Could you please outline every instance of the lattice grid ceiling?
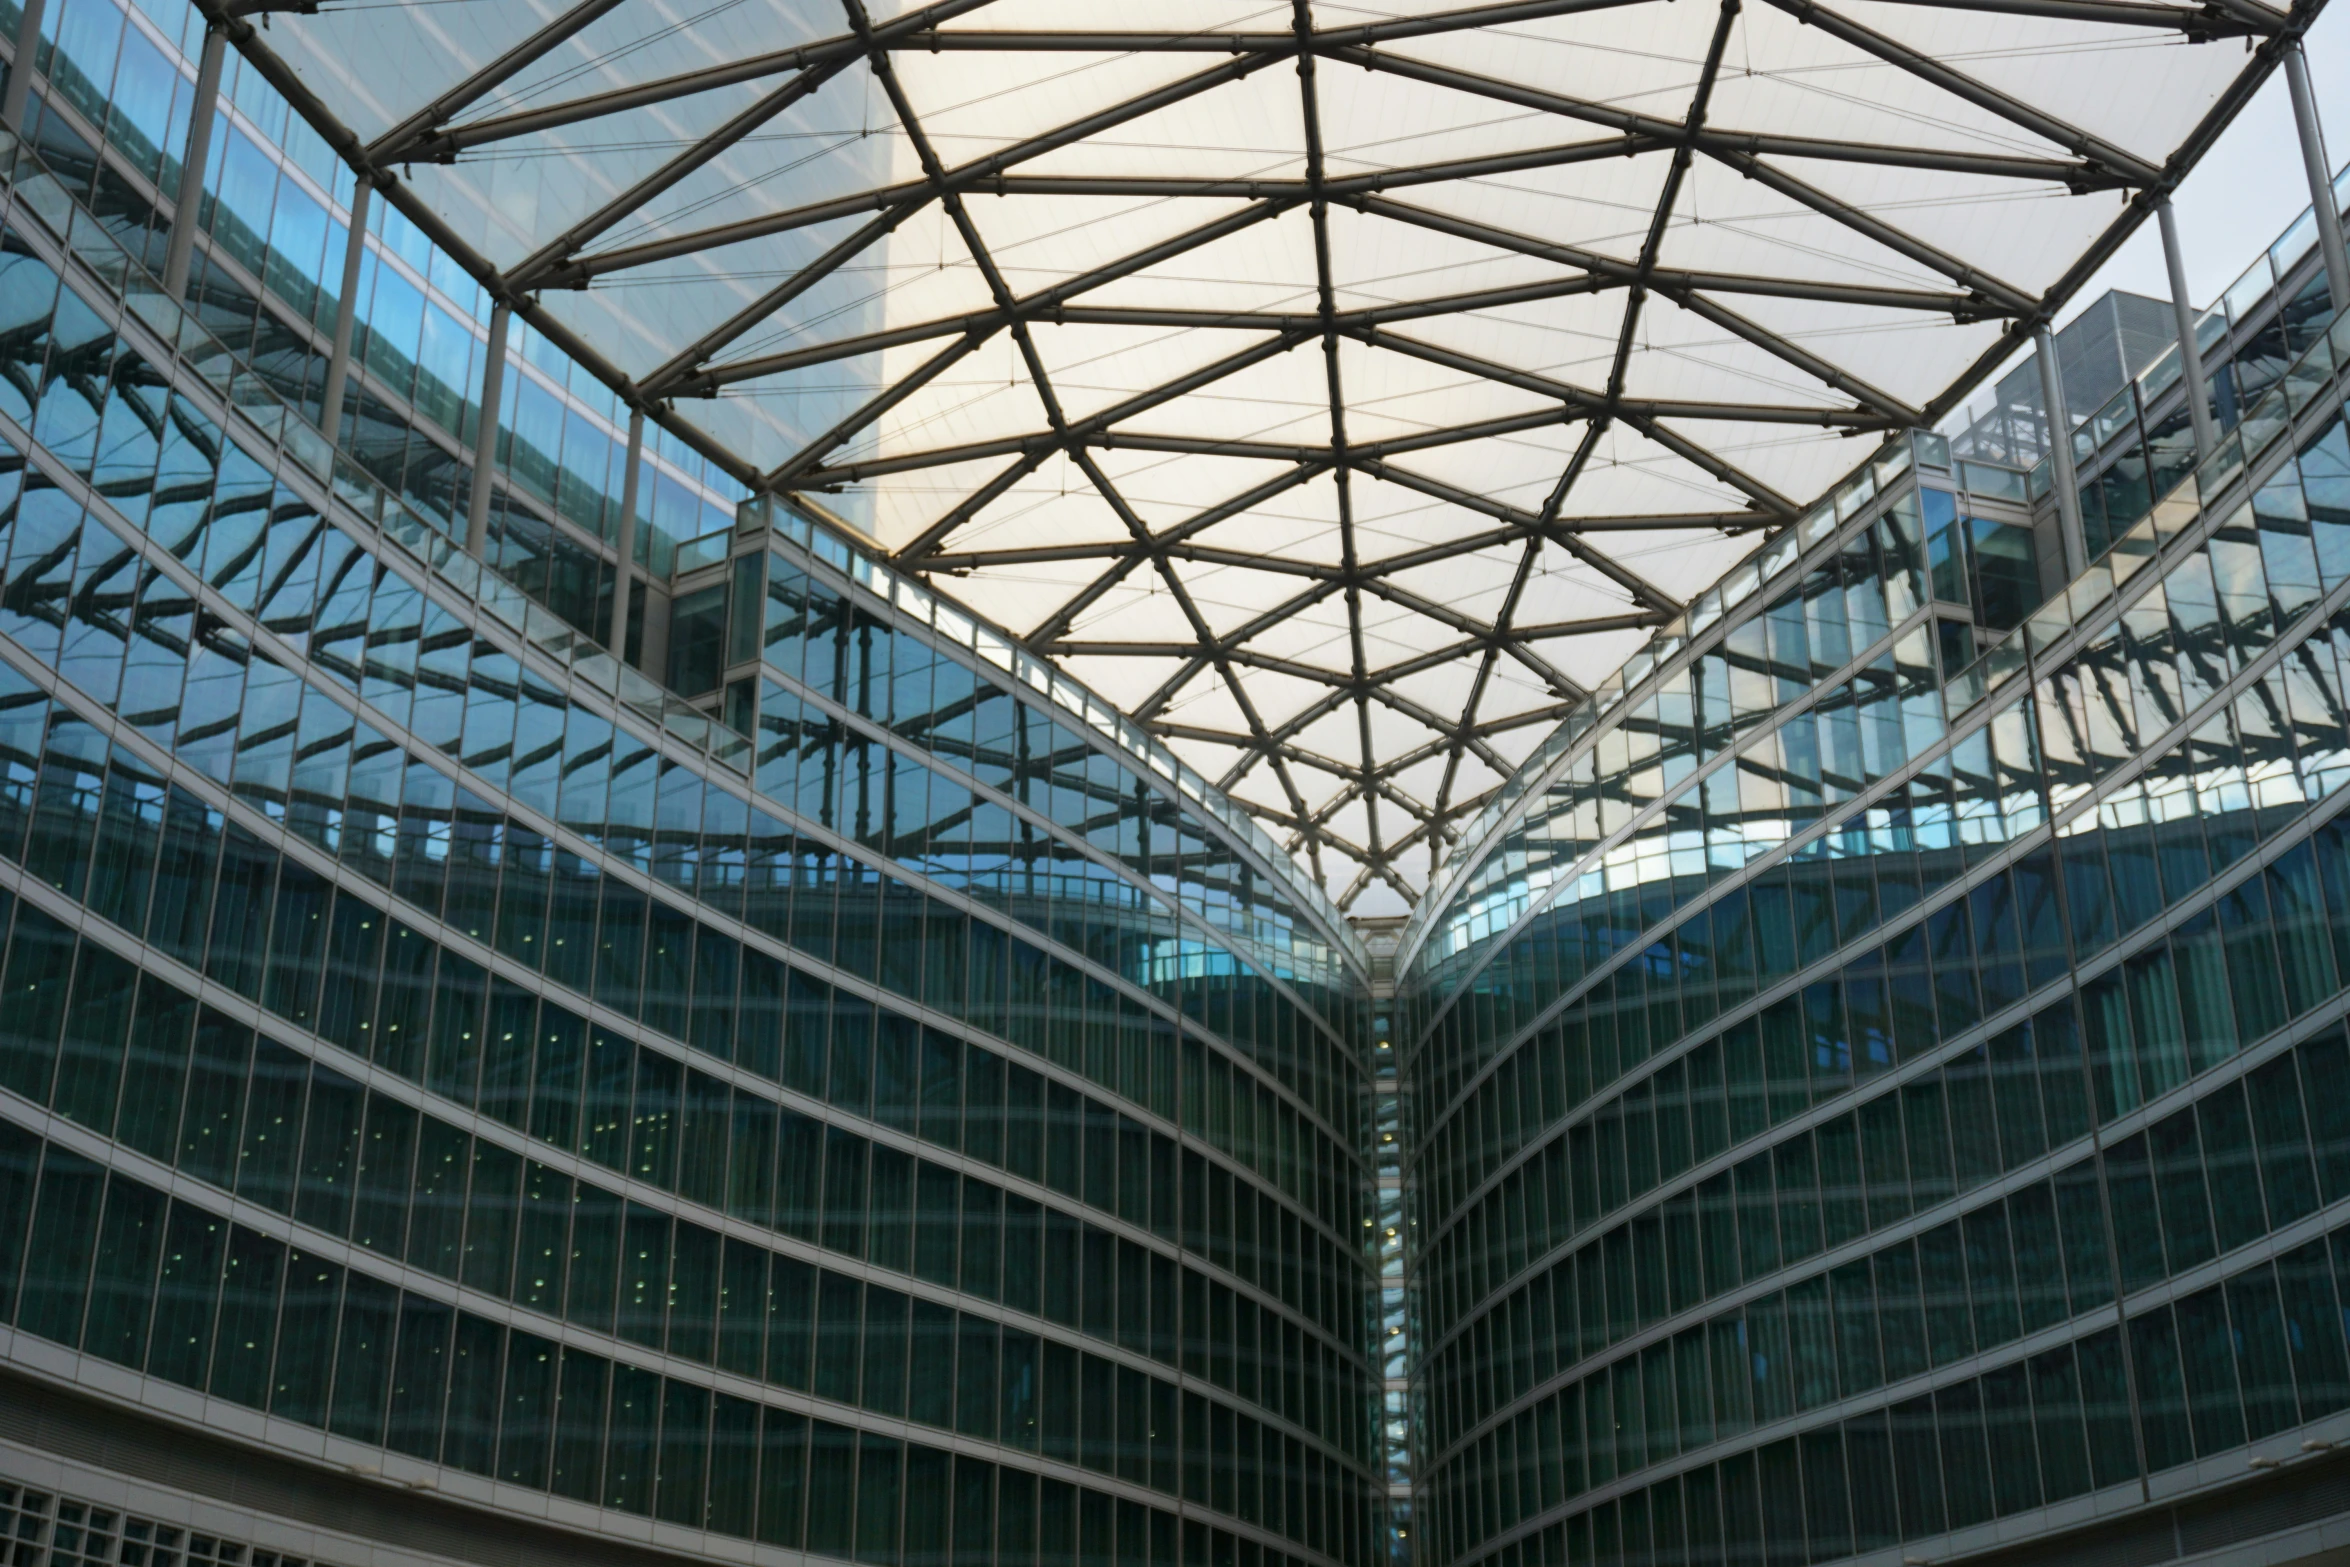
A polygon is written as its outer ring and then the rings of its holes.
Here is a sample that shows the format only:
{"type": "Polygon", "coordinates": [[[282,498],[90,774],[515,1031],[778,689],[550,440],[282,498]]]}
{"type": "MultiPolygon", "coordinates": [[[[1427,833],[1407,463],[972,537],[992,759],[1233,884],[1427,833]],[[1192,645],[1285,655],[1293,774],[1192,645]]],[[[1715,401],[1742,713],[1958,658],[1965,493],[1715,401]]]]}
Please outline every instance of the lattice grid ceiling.
{"type": "MultiPolygon", "coordinates": [[[[1408,907],[1459,826],[1561,712],[1742,555],[1899,427],[1935,420],[2044,321],[2174,184],[2315,13],[2245,0],[1533,0],[1463,9],[1201,0],[950,0],[891,13],[856,0],[604,0],[337,6],[230,31],[482,280],[609,381],[761,485],[806,493],[1141,719],[1244,802],[1357,913],[1408,907]]],[[[206,3],[212,13],[307,8],[206,3]]]]}

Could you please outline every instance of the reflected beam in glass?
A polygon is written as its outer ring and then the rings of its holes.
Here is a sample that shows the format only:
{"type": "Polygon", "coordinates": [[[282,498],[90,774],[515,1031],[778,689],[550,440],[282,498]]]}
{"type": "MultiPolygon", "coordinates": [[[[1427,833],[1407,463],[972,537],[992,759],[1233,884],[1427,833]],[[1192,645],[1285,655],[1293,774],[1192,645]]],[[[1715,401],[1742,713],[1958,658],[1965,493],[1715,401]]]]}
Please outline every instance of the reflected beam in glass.
{"type": "Polygon", "coordinates": [[[334,328],[323,393],[320,428],[330,441],[339,439],[341,416],[347,389],[367,231],[374,188],[372,179],[358,178],[352,196],[334,328]]]}
{"type": "Polygon", "coordinates": [[[615,649],[624,665],[627,661],[627,629],[634,578],[639,499],[641,487],[645,415],[640,407],[630,408],[617,547],[618,560],[611,611],[611,629],[606,642],[615,649]]]}
{"type": "Polygon", "coordinates": [[[466,552],[479,560],[486,557],[488,521],[506,367],[506,353],[512,313],[510,305],[502,298],[493,306],[483,373],[468,512],[466,552]]]}
{"type": "Polygon", "coordinates": [[[32,63],[37,53],[46,0],[24,0],[11,57],[12,62],[4,91],[0,91],[0,121],[13,130],[21,128],[32,76],[32,63]]]}
{"type": "Polygon", "coordinates": [[[176,299],[185,297],[203,195],[213,127],[216,118],[226,42],[225,31],[217,26],[206,26],[192,104],[190,128],[173,215],[162,282],[166,293],[176,299]]]}

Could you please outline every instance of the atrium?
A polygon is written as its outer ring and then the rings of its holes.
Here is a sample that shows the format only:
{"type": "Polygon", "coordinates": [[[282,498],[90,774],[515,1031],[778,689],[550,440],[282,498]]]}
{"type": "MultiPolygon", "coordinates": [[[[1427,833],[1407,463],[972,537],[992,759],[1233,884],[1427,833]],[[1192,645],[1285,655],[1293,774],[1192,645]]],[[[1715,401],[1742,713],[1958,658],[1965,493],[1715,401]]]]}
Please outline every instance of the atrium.
{"type": "Polygon", "coordinates": [[[235,49],[466,273],[569,358],[749,487],[801,494],[1063,668],[1245,804],[1346,910],[1403,912],[1476,806],[1576,701],[1891,429],[1936,423],[2146,217],[2263,72],[2244,50],[2286,30],[2263,1],[1946,5],[1537,0],[1387,16],[1314,8],[946,2],[879,18],[795,0],[752,0],[688,14],[631,5],[260,7],[235,49]]]}
{"type": "Polygon", "coordinates": [[[1869,1567],[2332,1562],[2350,1536],[2350,180],[2327,151],[2304,0],[1526,0],[1372,8],[1295,0],[0,0],[0,1530],[11,1567],[1869,1567]],[[2249,133],[2292,221],[2236,235],[2184,199],[2249,133]],[[2179,233],[2245,269],[2199,303],[2179,233]]]}

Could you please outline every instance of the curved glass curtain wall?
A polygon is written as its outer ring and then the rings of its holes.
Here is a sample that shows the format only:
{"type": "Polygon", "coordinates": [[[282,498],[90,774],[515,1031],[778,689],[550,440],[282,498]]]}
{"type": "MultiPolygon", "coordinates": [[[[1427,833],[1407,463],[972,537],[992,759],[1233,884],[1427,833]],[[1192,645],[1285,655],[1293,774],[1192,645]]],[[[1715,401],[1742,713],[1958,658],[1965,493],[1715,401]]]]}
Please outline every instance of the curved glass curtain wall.
{"type": "MultiPolygon", "coordinates": [[[[295,417],[318,422],[352,192],[350,170],[241,58],[232,61],[211,159],[191,310],[295,417]]],[[[441,533],[461,532],[487,330],[487,296],[387,202],[374,202],[355,315],[352,390],[336,443],[359,472],[441,533]]],[[[158,268],[169,224],[158,208],[175,188],[202,20],[184,0],[55,0],[43,13],[45,94],[37,94],[27,136],[130,255],[158,268]]],[[[609,618],[625,460],[627,412],[593,376],[517,320],[510,341],[488,562],[529,596],[599,643],[616,644],[609,618]]],[[[1360,945],[1326,896],[1248,816],[1103,700],[820,526],[814,532],[828,560],[917,620],[995,663],[1147,766],[1246,845],[1284,929],[1318,928],[1361,965],[1360,945]]],[[[648,425],[635,560],[659,586],[719,545],[748,493],[739,481],[662,429],[648,425]]],[[[16,13],[0,0],[0,28],[16,13]]]]}
{"type": "Polygon", "coordinates": [[[1863,476],[1878,493],[1599,738],[1596,780],[1568,771],[1464,886],[1506,866],[1489,931],[1458,909],[1432,925],[1406,980],[1420,1339],[1416,1513],[1431,1561],[1632,1561],[1735,1547],[1794,1561],[1889,1549],[1938,1558],[2190,1489],[2350,1433],[2350,1378],[2332,1233],[2350,1214],[2350,1126],[2341,1109],[2350,895],[2342,668],[2350,587],[2350,459],[2338,375],[2350,327],[2279,304],[2285,352],[2224,451],[2165,493],[2067,593],[2033,611],[2001,569],[2025,512],[1953,486],[1937,441],[1863,476]]]}
{"type": "MultiPolygon", "coordinates": [[[[188,300],[200,319],[313,425],[319,417],[353,191],[350,170],[239,57],[230,60],[207,173],[206,238],[188,300]]],[[[374,202],[355,312],[352,384],[337,442],[364,471],[445,532],[462,532],[488,327],[489,304],[481,289],[390,205],[374,202]]],[[[203,19],[183,0],[62,0],[44,10],[43,92],[27,135],[129,252],[160,273],[171,195],[177,188],[203,19]]],[[[601,384],[522,323],[515,325],[501,425],[491,562],[578,629],[607,644],[628,415],[601,384]]],[[[745,490],[729,475],[658,428],[649,430],[635,555],[656,581],[668,578],[679,544],[728,526],[745,490]]],[[[17,7],[0,5],[0,25],[13,26],[17,7]]]]}
{"type": "MultiPolygon", "coordinates": [[[[666,1524],[873,1561],[1366,1561],[1378,1524],[1362,1200],[1359,987],[1328,946],[1293,941],[1286,968],[1252,967],[1208,922],[1248,903],[1249,873],[1221,837],[1125,763],[786,539],[770,559],[821,629],[753,620],[798,715],[789,748],[713,756],[657,702],[612,701],[609,669],[349,473],[320,486],[317,441],[168,305],[27,152],[14,150],[0,263],[5,579],[0,595],[0,860],[13,1005],[0,1033],[0,1213],[15,1361],[268,1442],[274,1429],[323,1429],[332,1453],[487,1501],[490,1481],[666,1524]],[[780,651],[818,631],[929,672],[928,698],[872,718],[780,651]],[[900,746],[892,732],[956,708],[1009,716],[1030,757],[900,746]]],[[[1231,917],[1263,951],[1277,924],[1231,917]]]]}
{"type": "MultiPolygon", "coordinates": [[[[1661,629],[1530,754],[1468,827],[1407,926],[1398,963],[1419,972],[1423,946],[1433,938],[1442,954],[1505,929],[1547,882],[1513,885],[1525,872],[1540,873],[1557,855],[1534,828],[1493,837],[1512,813],[1536,814],[1556,784],[1550,772],[1642,682],[1681,655],[1763,584],[1775,579],[1860,507],[1909,461],[1905,439],[1894,441],[1813,507],[1801,521],[1661,629]]],[[[2216,424],[2231,439],[2245,414],[2275,387],[2315,318],[2329,313],[2322,276],[2308,265],[2317,243],[2314,209],[2308,209],[2197,319],[2196,334],[2216,424]]],[[[2072,432],[2086,542],[2093,558],[2110,550],[2195,463],[2175,344],[2159,354],[2072,432]]],[[[2029,361],[1999,385],[2000,403],[1948,441],[1928,435],[1922,449],[1935,467],[1954,472],[1960,489],[1996,503],[2029,504],[2048,494],[2050,468],[2035,376],[2029,361]]],[[[2223,438],[2213,475],[2242,458],[2243,442],[2223,438]]],[[[2336,209],[2350,210],[2350,167],[2332,181],[2336,209]]]]}

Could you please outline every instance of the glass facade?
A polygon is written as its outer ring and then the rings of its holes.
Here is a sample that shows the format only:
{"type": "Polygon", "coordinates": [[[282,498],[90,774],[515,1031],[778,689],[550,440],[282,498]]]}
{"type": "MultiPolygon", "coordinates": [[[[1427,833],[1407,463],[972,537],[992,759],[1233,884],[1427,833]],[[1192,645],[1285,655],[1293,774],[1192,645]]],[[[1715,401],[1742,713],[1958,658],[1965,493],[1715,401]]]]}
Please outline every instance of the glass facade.
{"type": "Polygon", "coordinates": [[[2331,1447],[2350,1412],[2350,1127],[2340,1097],[2350,1070],[2350,841],[2344,655],[2350,652],[2350,455],[2342,409],[2350,320],[2330,315],[2306,219],[2210,332],[2223,445],[2197,469],[2171,353],[2076,434],[2092,569],[2042,603],[2047,482],[1988,446],[1905,435],[1666,637],[1534,764],[1406,936],[1398,1041],[1410,1108],[1416,1523],[1430,1563],[1814,1562],[1875,1553],[1940,1560],[2172,1498],[2331,1447]]]}
{"type": "MultiPolygon", "coordinates": [[[[121,226],[93,222],[115,153],[49,166],[67,121],[10,148],[0,228],[0,754],[0,1302],[12,1366],[281,1450],[633,1540],[739,1556],[767,1547],[880,1564],[1365,1563],[1384,1551],[1370,1204],[1367,991],[1350,945],[1208,801],[1004,667],[805,518],[748,506],[655,570],[677,593],[670,662],[741,698],[715,722],[614,664],[512,558],[470,569],[428,493],[320,449],[259,344],[236,340],[205,293],[183,315],[158,298],[121,226]]],[[[65,44],[101,9],[148,48],[155,20],[81,0],[62,7],[65,44]]]]}
{"type": "MultiPolygon", "coordinates": [[[[231,59],[206,170],[205,233],[187,301],[201,322],[312,425],[321,415],[354,191],[351,170],[248,64],[231,59]]],[[[488,338],[490,303],[480,287],[388,201],[368,206],[368,233],[354,305],[353,376],[336,441],[355,464],[420,515],[462,534],[488,338]]],[[[60,0],[42,12],[44,82],[26,136],[116,241],[160,275],[171,199],[179,184],[204,19],[186,0],[60,0]]],[[[523,324],[511,338],[500,420],[490,562],[533,598],[599,641],[613,642],[608,624],[620,529],[627,415],[608,388],[523,324]]],[[[639,494],[634,556],[652,590],[665,591],[679,544],[727,527],[745,491],[735,476],[661,431],[652,432],[639,494]]],[[[21,8],[0,2],[0,29],[13,33],[21,8]]]]}
{"type": "MultiPolygon", "coordinates": [[[[1352,924],[1262,828],[1130,718],[704,441],[632,428],[612,380],[515,318],[496,396],[490,295],[441,245],[351,172],[244,54],[225,73],[184,299],[162,289],[205,25],[184,0],[46,0],[36,93],[0,167],[0,1438],[42,1397],[115,1423],[119,1455],[213,1442],[264,1465],[278,1520],[333,1514],[331,1482],[537,1531],[506,1567],[585,1559],[851,1560],[877,1567],[1663,1567],[1951,1557],[2179,1498],[2350,1437],[2350,535],[2350,316],[2332,313],[2305,219],[2202,319],[2221,445],[2197,462],[2178,368],[2143,300],[2105,309],[2076,454],[2089,574],[2062,584],[2035,380],[2016,376],[1956,440],[1905,432],[1664,627],[1497,790],[1414,917],[1352,924]],[[353,328],[340,425],[324,431],[338,317],[353,328]]],[[[191,1520],[86,1468],[30,1471],[10,1447],[0,1497],[15,1566],[332,1563],[334,1539],[191,1520]]],[[[831,395],[880,396],[869,364],[831,395]]]]}

